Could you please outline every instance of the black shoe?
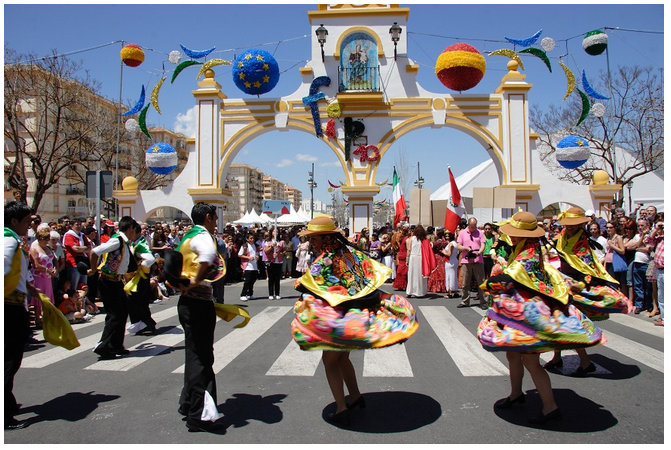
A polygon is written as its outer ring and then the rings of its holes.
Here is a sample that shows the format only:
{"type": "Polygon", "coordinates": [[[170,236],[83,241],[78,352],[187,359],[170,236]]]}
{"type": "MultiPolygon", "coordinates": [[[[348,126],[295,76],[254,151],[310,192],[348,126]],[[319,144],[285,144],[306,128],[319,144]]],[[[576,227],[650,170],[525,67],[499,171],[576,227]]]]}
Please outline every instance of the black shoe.
{"type": "Polygon", "coordinates": [[[18,420],[12,417],[5,421],[4,429],[7,430],[13,430],[26,428],[29,424],[30,423],[26,420],[18,420]]]}
{"type": "Polygon", "coordinates": [[[462,302],[457,305],[457,308],[461,308],[470,307],[470,305],[471,304],[462,302]]]}
{"type": "Polygon", "coordinates": [[[529,423],[536,425],[542,425],[551,420],[561,420],[562,416],[559,408],[556,409],[547,414],[541,414],[535,417],[529,418],[529,423]]]}
{"type": "Polygon", "coordinates": [[[129,350],[125,348],[120,348],[122,349],[114,350],[114,354],[119,355],[126,355],[130,353],[130,351],[129,350]]]}
{"type": "Polygon", "coordinates": [[[360,408],[365,408],[366,406],[364,398],[362,394],[358,399],[350,404],[347,404],[347,409],[352,409],[358,406],[360,408]]]}
{"type": "Polygon", "coordinates": [[[634,314],[641,314],[639,313],[643,310],[641,308],[637,307],[636,307],[634,311],[634,314]]]}
{"type": "Polygon", "coordinates": [[[345,409],[339,413],[334,413],[327,416],[326,420],[330,423],[337,425],[344,426],[349,426],[350,424],[349,409],[345,409]]]}
{"type": "Polygon", "coordinates": [[[511,409],[514,404],[518,403],[522,404],[525,403],[525,396],[526,395],[522,394],[514,399],[512,399],[509,397],[504,398],[499,400],[495,402],[494,407],[496,409],[511,409]]]}
{"type": "Polygon", "coordinates": [[[579,366],[576,370],[576,371],[571,374],[571,376],[576,377],[583,377],[587,375],[589,373],[596,371],[596,368],[593,363],[589,363],[591,364],[585,368],[583,368],[579,366]]]}
{"type": "Polygon", "coordinates": [[[554,369],[563,367],[563,360],[561,359],[552,359],[543,366],[545,370],[550,369],[554,369]]]}
{"type": "Polygon", "coordinates": [[[117,357],[117,353],[110,351],[96,349],[92,350],[98,355],[100,360],[109,360],[114,359],[117,357]]]}
{"type": "Polygon", "coordinates": [[[195,419],[187,418],[186,421],[186,426],[189,432],[216,432],[222,430],[222,424],[217,422],[205,421],[195,419]]]}

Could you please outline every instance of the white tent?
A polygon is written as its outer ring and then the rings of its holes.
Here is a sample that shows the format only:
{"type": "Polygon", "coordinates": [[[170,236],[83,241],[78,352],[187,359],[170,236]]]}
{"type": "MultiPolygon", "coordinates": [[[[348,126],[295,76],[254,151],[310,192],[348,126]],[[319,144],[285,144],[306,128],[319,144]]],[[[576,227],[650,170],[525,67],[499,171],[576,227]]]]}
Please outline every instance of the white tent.
{"type": "Polygon", "coordinates": [[[288,226],[305,224],[309,221],[298,214],[292,204],[290,207],[290,213],[281,216],[277,218],[277,222],[278,226],[288,226]]]}
{"type": "Polygon", "coordinates": [[[259,217],[260,221],[260,223],[265,225],[271,223],[275,221],[263,212],[259,217]]]}
{"type": "Polygon", "coordinates": [[[250,220],[250,216],[249,212],[245,212],[245,214],[239,219],[233,222],[235,224],[245,225],[249,225],[251,224],[250,220]]]}
{"type": "Polygon", "coordinates": [[[259,224],[263,223],[263,221],[260,216],[256,213],[255,209],[253,208],[250,213],[249,216],[249,221],[253,224],[259,224]]]}
{"type": "Polygon", "coordinates": [[[297,212],[297,215],[303,218],[303,219],[306,223],[310,221],[311,219],[307,213],[305,211],[301,204],[301,206],[297,212]]]}

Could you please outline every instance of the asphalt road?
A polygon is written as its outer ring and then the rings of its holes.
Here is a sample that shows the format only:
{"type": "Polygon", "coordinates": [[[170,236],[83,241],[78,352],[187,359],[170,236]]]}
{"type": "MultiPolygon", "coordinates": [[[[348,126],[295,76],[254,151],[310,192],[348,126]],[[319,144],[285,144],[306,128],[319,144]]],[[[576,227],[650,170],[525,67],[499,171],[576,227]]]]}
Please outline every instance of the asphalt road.
{"type": "MultiPolygon", "coordinates": [[[[31,346],[17,375],[14,392],[23,407],[17,418],[30,420],[30,427],[4,433],[4,443],[199,444],[313,444],[480,444],[495,443],[516,444],[663,444],[664,369],[663,358],[663,329],[645,317],[615,315],[600,324],[609,339],[608,344],[588,350],[598,370],[586,378],[569,377],[579,362],[574,351],[564,352],[563,371],[550,374],[556,400],[563,412],[563,420],[544,426],[529,425],[527,418],[540,412],[540,401],[528,373],[523,384],[528,395],[526,403],[503,413],[493,410],[494,402],[510,393],[505,354],[484,352],[474,334],[483,311],[476,307],[457,309],[458,300],[434,296],[411,300],[418,312],[420,328],[406,343],[381,350],[351,352],[351,357],[368,407],[355,411],[351,427],[341,429],[326,422],[323,417],[335,408],[319,358],[322,352],[301,352],[292,340],[289,329],[296,292],[292,289],[293,280],[282,280],[282,300],[268,301],[266,280],[258,280],[254,291],[258,297],[244,304],[253,318],[246,328],[234,329],[232,323],[218,321],[215,333],[215,366],[219,410],[225,414],[220,434],[189,433],[176,410],[183,379],[183,336],[177,316],[177,297],[151,307],[160,332],[155,336],[126,335],[125,344],[132,354],[112,361],[99,361],[91,350],[101,335],[105,315],[98,315],[89,323],[74,326],[81,346],[70,352],[43,342],[31,346]]],[[[239,303],[240,284],[226,285],[226,303],[239,303]]]]}

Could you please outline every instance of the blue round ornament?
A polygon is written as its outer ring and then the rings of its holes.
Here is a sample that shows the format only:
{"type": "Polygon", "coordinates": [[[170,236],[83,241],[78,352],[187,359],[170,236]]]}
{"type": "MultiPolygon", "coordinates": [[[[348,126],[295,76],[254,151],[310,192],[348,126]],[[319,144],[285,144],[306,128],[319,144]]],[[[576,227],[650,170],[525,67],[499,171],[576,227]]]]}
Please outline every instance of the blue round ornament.
{"type": "Polygon", "coordinates": [[[146,152],[145,159],[147,167],[154,173],[163,175],[171,173],[172,171],[176,169],[178,161],[178,156],[176,150],[168,144],[160,142],[152,145],[146,152]]]}
{"type": "Polygon", "coordinates": [[[570,135],[560,140],[556,147],[556,159],[561,166],[568,169],[574,169],[584,164],[590,156],[590,152],[589,143],[587,139],[583,137],[572,135],[570,135]]]}
{"type": "Polygon", "coordinates": [[[242,52],[235,60],[233,64],[232,71],[233,80],[237,87],[247,94],[258,95],[266,93],[273,89],[279,80],[279,67],[276,60],[269,52],[259,49],[249,49],[242,52]]]}

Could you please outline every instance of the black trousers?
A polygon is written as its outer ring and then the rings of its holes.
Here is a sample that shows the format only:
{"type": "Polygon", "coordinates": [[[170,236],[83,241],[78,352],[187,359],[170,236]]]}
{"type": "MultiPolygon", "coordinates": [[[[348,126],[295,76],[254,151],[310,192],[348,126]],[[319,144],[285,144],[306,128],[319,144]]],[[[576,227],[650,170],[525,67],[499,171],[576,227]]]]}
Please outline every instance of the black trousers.
{"type": "Polygon", "coordinates": [[[269,296],[279,296],[280,292],[280,284],[282,273],[282,263],[267,263],[266,267],[268,272],[268,284],[269,296]]]}
{"type": "Polygon", "coordinates": [[[245,296],[249,297],[253,296],[253,287],[258,277],[259,272],[255,270],[246,270],[242,273],[244,273],[244,279],[243,288],[240,296],[245,296]]]}
{"type": "Polygon", "coordinates": [[[209,393],[216,405],[217,400],[215,375],[212,367],[214,360],[213,344],[216,319],[214,302],[181,295],[178,302],[178,317],[185,334],[185,359],[184,384],[179,401],[179,411],[193,420],[201,420],[204,405],[205,391],[209,393]]]}
{"type": "Polygon", "coordinates": [[[128,316],[127,296],[123,288],[123,283],[119,281],[111,281],[101,277],[99,281],[100,293],[106,314],[104,327],[100,342],[94,350],[97,353],[110,353],[124,348],[123,345],[126,323],[128,316]]]}
{"type": "Polygon", "coordinates": [[[4,315],[4,410],[5,422],[12,417],[18,412],[18,406],[13,393],[14,378],[20,367],[24,352],[24,347],[30,335],[29,319],[28,314],[23,304],[19,304],[5,303],[4,315]]]}
{"type": "Polygon", "coordinates": [[[149,278],[139,280],[137,291],[128,296],[128,312],[130,323],[136,323],[140,321],[144,322],[148,326],[155,326],[156,323],[151,316],[151,311],[149,305],[151,301],[150,282],[149,278]]]}

